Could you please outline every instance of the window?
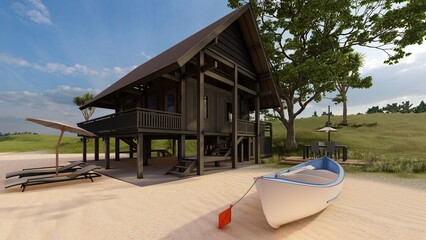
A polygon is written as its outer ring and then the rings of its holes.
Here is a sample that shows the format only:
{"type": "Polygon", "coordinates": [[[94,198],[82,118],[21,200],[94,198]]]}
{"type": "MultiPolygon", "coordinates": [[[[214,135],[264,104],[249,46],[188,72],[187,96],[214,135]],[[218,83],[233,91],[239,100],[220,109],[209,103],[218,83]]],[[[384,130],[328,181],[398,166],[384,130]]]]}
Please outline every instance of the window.
{"type": "Polygon", "coordinates": [[[176,93],[175,89],[174,89],[167,91],[165,95],[166,109],[167,112],[176,112],[176,93]]]}
{"type": "Polygon", "coordinates": [[[232,122],[232,103],[227,102],[226,110],[227,112],[226,117],[227,115],[227,120],[228,122],[232,122]]]}
{"type": "Polygon", "coordinates": [[[208,100],[208,96],[204,96],[204,118],[207,119],[209,115],[208,112],[209,114],[209,109],[208,105],[209,107],[208,100]]]}
{"type": "Polygon", "coordinates": [[[156,110],[157,108],[157,95],[149,95],[148,98],[148,108],[151,109],[152,109],[156,110]]]}

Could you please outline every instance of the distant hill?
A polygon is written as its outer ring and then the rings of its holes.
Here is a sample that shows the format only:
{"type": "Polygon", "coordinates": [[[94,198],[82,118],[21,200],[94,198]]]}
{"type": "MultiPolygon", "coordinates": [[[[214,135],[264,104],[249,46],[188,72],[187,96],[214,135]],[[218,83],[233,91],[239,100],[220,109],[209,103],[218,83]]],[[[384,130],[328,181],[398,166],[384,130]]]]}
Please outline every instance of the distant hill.
{"type": "MultiPolygon", "coordinates": [[[[341,116],[331,116],[331,122],[334,127],[338,128],[338,132],[331,132],[331,141],[336,141],[348,146],[348,152],[350,156],[360,159],[367,159],[380,156],[379,155],[415,158],[426,158],[426,113],[409,114],[393,113],[377,113],[371,114],[352,115],[348,116],[349,126],[340,126],[337,124],[341,122],[341,116]]],[[[298,119],[296,121],[296,137],[298,144],[309,144],[313,141],[327,141],[327,133],[316,131],[324,126],[327,120],[327,116],[298,119]]],[[[274,152],[277,153],[282,149],[282,143],[285,138],[285,129],[281,122],[275,122],[273,126],[274,146],[274,152]]],[[[293,154],[301,154],[301,150],[299,152],[293,154]]]]}

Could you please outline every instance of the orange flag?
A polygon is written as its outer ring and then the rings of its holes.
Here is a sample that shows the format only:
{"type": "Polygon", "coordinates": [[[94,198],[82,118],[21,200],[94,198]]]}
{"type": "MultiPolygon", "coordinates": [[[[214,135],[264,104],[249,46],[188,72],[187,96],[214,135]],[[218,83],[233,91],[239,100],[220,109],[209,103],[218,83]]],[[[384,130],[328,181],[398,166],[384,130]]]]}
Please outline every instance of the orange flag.
{"type": "Polygon", "coordinates": [[[220,213],[219,216],[218,228],[221,229],[223,228],[231,222],[231,218],[232,210],[233,205],[230,205],[230,207],[220,213]]]}

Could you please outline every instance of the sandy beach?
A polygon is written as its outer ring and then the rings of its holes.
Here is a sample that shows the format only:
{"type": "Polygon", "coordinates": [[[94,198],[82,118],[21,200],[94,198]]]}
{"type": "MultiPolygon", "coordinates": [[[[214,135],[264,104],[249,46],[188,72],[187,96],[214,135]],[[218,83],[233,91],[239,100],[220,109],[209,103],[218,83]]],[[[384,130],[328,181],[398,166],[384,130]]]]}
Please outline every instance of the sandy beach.
{"type": "MultiPolygon", "coordinates": [[[[313,216],[285,225],[278,229],[270,228],[263,214],[259,197],[255,188],[233,209],[233,222],[222,230],[217,229],[218,214],[243,195],[251,185],[254,177],[277,171],[275,169],[252,165],[234,170],[211,173],[201,177],[191,177],[169,182],[141,187],[106,176],[96,178],[94,182],[82,180],[70,182],[28,187],[26,191],[22,193],[19,188],[4,189],[5,173],[25,168],[52,165],[55,154],[1,153],[0,161],[0,239],[364,239],[426,239],[426,188],[413,187],[347,174],[343,191],[339,198],[325,210],[313,216]]],[[[77,154],[61,154],[61,163],[77,160],[82,156],[77,154]]]]}

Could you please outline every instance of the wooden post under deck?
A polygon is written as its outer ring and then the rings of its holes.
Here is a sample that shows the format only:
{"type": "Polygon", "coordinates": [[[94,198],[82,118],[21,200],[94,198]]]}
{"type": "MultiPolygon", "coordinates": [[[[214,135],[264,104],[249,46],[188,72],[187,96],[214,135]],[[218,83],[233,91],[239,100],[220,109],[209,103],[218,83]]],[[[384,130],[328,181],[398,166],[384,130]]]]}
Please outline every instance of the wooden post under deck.
{"type": "Polygon", "coordinates": [[[238,156],[238,143],[237,145],[238,139],[238,114],[239,116],[238,109],[238,67],[236,64],[234,67],[234,84],[232,92],[232,168],[236,168],[238,156]]]}
{"type": "Polygon", "coordinates": [[[119,161],[120,159],[120,139],[116,137],[115,140],[115,161],[119,161]]]}
{"type": "Polygon", "coordinates": [[[256,90],[257,94],[255,97],[255,131],[256,131],[254,147],[255,157],[255,163],[258,164],[260,163],[260,115],[259,117],[260,111],[260,101],[259,92],[260,90],[259,81],[260,80],[256,81],[256,90]]]}
{"type": "Polygon", "coordinates": [[[204,173],[204,116],[204,89],[205,85],[204,80],[204,73],[202,72],[202,68],[204,65],[204,51],[200,51],[199,54],[197,68],[197,106],[197,175],[203,175],[204,173]]]}
{"type": "Polygon", "coordinates": [[[149,153],[151,152],[151,145],[152,147],[151,139],[146,136],[145,136],[143,140],[143,145],[142,143],[143,151],[142,155],[143,159],[143,164],[144,166],[148,166],[149,153]]]}
{"type": "Polygon", "coordinates": [[[142,133],[138,133],[137,150],[137,178],[139,179],[143,178],[143,157],[144,153],[143,149],[144,143],[144,137],[142,133]]]}
{"type": "MultiPolygon", "coordinates": [[[[134,151],[132,145],[129,144],[129,158],[132,159],[134,154],[134,151]]],[[[133,142],[133,138],[131,141],[133,142]]]]}
{"type": "Polygon", "coordinates": [[[180,135],[178,142],[178,159],[181,160],[185,158],[185,135],[181,134],[183,135],[180,135]]]}
{"type": "Polygon", "coordinates": [[[95,138],[94,149],[94,155],[95,161],[98,161],[99,159],[99,138],[97,137],[95,138]]]}
{"type": "Polygon", "coordinates": [[[110,139],[107,135],[105,138],[105,169],[110,169],[110,139]]]}
{"type": "Polygon", "coordinates": [[[83,136],[82,138],[83,144],[83,162],[87,162],[87,141],[86,137],[83,136]]]}

